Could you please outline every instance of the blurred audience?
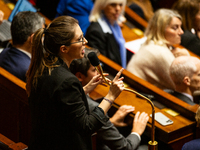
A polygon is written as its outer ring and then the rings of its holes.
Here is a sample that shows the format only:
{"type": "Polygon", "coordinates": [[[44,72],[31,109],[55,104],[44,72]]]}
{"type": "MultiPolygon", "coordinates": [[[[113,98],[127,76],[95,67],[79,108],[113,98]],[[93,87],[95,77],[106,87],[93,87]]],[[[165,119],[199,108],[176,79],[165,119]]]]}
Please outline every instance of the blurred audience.
{"type": "Polygon", "coordinates": [[[26,80],[26,73],[29,67],[31,59],[31,50],[32,52],[31,45],[31,39],[35,31],[36,31],[40,28],[44,27],[45,21],[43,17],[37,13],[28,11],[22,11],[24,12],[19,12],[13,19],[12,23],[11,24],[12,46],[9,47],[4,49],[3,50],[0,54],[0,67],[4,68],[5,69],[20,79],[25,82],[26,80]]]}
{"type": "Polygon", "coordinates": [[[158,9],[154,14],[154,15],[149,22],[148,26],[145,32],[145,35],[147,39],[143,45],[142,45],[137,53],[133,55],[129,63],[128,62],[127,70],[139,77],[162,89],[174,89],[174,84],[169,74],[169,68],[173,60],[177,57],[181,55],[189,55],[188,51],[184,49],[174,48],[173,45],[180,44],[181,40],[181,35],[183,34],[183,30],[181,28],[182,23],[180,15],[176,12],[169,9],[158,9]]]}
{"type": "Polygon", "coordinates": [[[170,75],[175,85],[175,91],[173,91],[169,92],[169,93],[178,98],[184,101],[189,104],[194,105],[193,93],[198,90],[200,89],[200,75],[199,77],[200,69],[200,61],[198,58],[190,56],[182,56],[175,58],[170,67],[170,75]]]}
{"type": "Polygon", "coordinates": [[[112,60],[120,65],[124,68],[126,68],[127,60],[127,52],[125,48],[125,41],[122,34],[121,29],[118,23],[118,22],[121,18],[121,16],[123,16],[124,9],[126,4],[126,0],[96,0],[94,4],[94,6],[90,15],[89,19],[91,23],[87,30],[86,34],[86,38],[88,41],[88,45],[95,48],[99,49],[100,53],[112,60]]]}
{"type": "Polygon", "coordinates": [[[93,7],[93,1],[91,0],[60,0],[57,7],[56,11],[57,11],[56,17],[64,15],[72,16],[73,17],[79,21],[79,24],[85,36],[86,31],[90,24],[89,20],[89,16],[91,11],[93,7]]]}
{"type": "Polygon", "coordinates": [[[175,10],[179,11],[178,12],[182,17],[182,29],[184,30],[184,34],[181,35],[181,45],[188,49],[194,53],[200,56],[200,0],[178,0],[173,6],[172,8],[175,10]]]}

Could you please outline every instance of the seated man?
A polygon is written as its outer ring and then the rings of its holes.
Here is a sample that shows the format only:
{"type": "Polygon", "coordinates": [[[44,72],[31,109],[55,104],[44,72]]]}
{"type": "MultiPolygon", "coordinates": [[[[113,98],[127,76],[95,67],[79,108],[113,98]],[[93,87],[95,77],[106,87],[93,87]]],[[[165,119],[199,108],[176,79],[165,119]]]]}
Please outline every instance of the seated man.
{"type": "Polygon", "coordinates": [[[169,93],[178,98],[184,101],[189,104],[194,105],[193,95],[194,91],[196,91],[200,89],[200,75],[199,77],[200,71],[200,61],[198,58],[190,56],[182,56],[175,58],[175,59],[172,63],[169,70],[170,74],[171,77],[175,85],[175,91],[170,91],[169,93]]]}
{"type": "Polygon", "coordinates": [[[26,79],[25,75],[29,67],[31,58],[31,38],[35,31],[36,31],[40,28],[44,27],[45,22],[44,18],[37,13],[28,11],[23,11],[25,12],[20,12],[14,17],[12,22],[11,25],[12,45],[11,47],[7,48],[4,49],[0,54],[0,67],[4,68],[5,69],[17,77],[25,82],[27,80],[26,79]]]}
{"type": "MultiPolygon", "coordinates": [[[[120,107],[113,117],[108,121],[106,125],[101,128],[97,133],[97,149],[100,150],[115,149],[119,150],[121,149],[146,150],[148,149],[146,145],[143,145],[139,146],[141,138],[140,136],[141,136],[145,129],[148,119],[149,119],[148,114],[144,113],[144,112],[140,114],[138,111],[136,114],[133,123],[132,133],[127,136],[126,138],[120,134],[116,127],[113,125],[120,126],[125,126],[124,119],[127,114],[134,111],[134,107],[125,105],[120,107]]],[[[83,86],[87,84],[92,78],[98,74],[95,68],[90,63],[89,59],[85,56],[84,58],[80,59],[73,60],[70,66],[70,70],[75,74],[82,84],[83,86]]],[[[96,106],[99,104],[88,97],[88,101],[90,112],[96,106]]]]}

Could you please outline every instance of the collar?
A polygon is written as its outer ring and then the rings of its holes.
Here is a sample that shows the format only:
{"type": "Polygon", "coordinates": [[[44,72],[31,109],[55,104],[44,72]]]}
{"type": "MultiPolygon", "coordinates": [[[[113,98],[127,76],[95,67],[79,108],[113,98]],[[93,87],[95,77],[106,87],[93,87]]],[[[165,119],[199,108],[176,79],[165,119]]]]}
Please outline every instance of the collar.
{"type": "Polygon", "coordinates": [[[104,17],[103,18],[103,14],[100,18],[97,19],[99,20],[97,20],[101,27],[104,33],[108,33],[112,34],[112,32],[104,17]]]}
{"type": "Polygon", "coordinates": [[[193,97],[187,93],[181,93],[184,95],[188,97],[188,99],[189,97],[191,101],[194,102],[193,97]]]}
{"type": "Polygon", "coordinates": [[[18,48],[17,47],[18,50],[24,53],[30,58],[31,58],[31,53],[28,52],[22,49],[18,48]]]}

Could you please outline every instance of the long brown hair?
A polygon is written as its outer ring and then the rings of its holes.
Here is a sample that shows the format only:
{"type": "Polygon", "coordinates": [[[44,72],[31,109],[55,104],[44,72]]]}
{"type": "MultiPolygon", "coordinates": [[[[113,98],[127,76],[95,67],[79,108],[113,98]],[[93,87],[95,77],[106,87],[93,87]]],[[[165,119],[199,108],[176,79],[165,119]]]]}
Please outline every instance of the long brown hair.
{"type": "Polygon", "coordinates": [[[182,26],[183,30],[187,30],[191,31],[192,28],[194,28],[195,17],[197,14],[199,10],[199,6],[200,0],[178,0],[173,6],[172,8],[177,11],[178,11],[178,12],[182,17],[182,26]]]}
{"type": "Polygon", "coordinates": [[[44,69],[47,68],[50,76],[53,68],[59,66],[55,64],[57,61],[59,56],[60,46],[65,45],[69,45],[75,34],[75,27],[78,23],[79,22],[75,19],[69,16],[60,16],[52,21],[47,28],[37,30],[35,34],[34,34],[32,46],[32,56],[31,63],[29,69],[27,73],[27,83],[26,87],[28,96],[30,96],[31,91],[34,87],[35,89],[37,85],[38,76],[39,78],[43,73],[44,69]]]}

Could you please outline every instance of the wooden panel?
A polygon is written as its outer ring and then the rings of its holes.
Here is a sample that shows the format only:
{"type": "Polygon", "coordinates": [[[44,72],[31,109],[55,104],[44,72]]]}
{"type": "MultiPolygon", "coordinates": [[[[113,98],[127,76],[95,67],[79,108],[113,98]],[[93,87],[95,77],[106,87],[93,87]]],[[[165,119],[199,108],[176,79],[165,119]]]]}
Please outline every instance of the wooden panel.
{"type": "Polygon", "coordinates": [[[22,142],[26,144],[28,144],[30,136],[31,126],[30,111],[28,105],[28,98],[25,89],[25,83],[2,68],[0,66],[0,93],[1,97],[0,102],[0,123],[1,121],[0,129],[0,133],[4,134],[7,137],[11,139],[15,142],[22,142]]]}
{"type": "Polygon", "coordinates": [[[148,22],[142,18],[127,6],[125,8],[125,13],[127,18],[131,21],[132,21],[133,24],[140,25],[138,26],[144,30],[147,26],[148,24],[148,22]]]}
{"type": "Polygon", "coordinates": [[[27,145],[23,144],[25,143],[20,142],[16,143],[8,138],[2,134],[0,134],[0,141],[5,144],[5,148],[10,148],[12,150],[23,150],[27,148],[27,145]]]}

